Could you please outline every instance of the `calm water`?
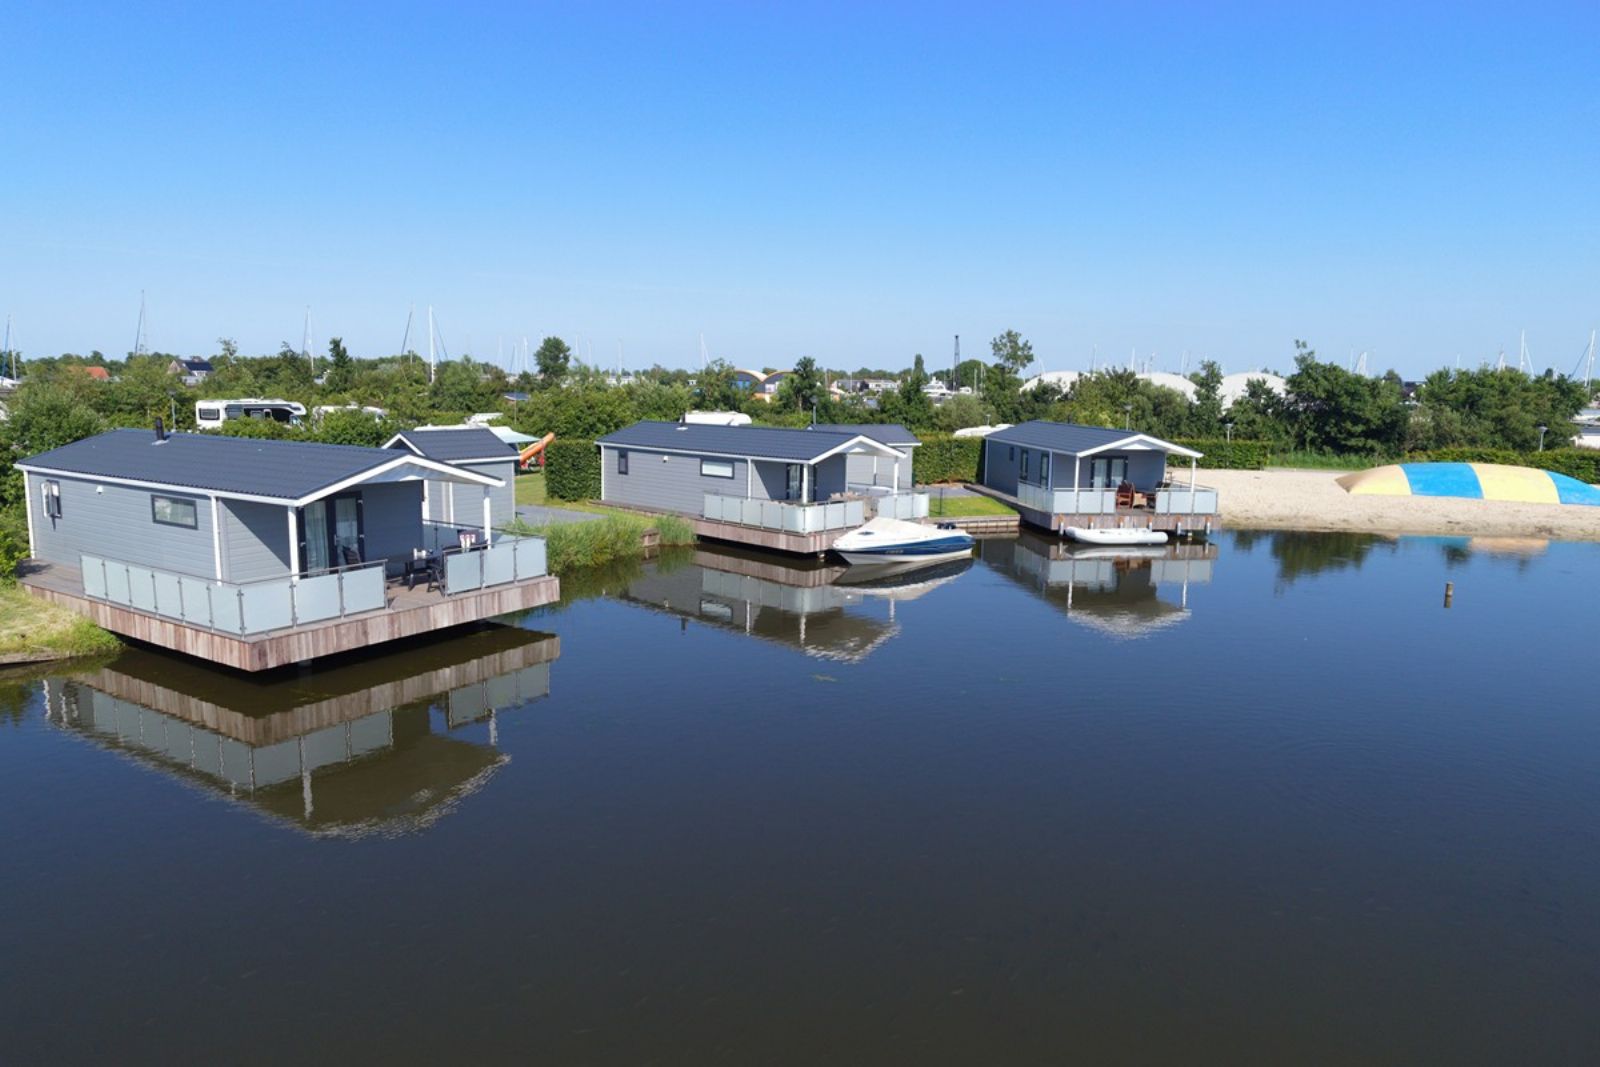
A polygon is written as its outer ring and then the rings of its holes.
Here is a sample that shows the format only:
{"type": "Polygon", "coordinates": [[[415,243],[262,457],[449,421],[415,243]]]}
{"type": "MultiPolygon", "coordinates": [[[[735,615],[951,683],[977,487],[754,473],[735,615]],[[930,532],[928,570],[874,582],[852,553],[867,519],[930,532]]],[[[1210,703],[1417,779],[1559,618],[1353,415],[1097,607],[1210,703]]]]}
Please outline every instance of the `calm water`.
{"type": "Polygon", "coordinates": [[[570,602],[500,627],[260,684],[145,650],[59,676],[0,685],[0,1057],[8,1061],[533,1060],[552,1063],[1594,1062],[1600,1042],[1600,661],[1596,655],[1600,546],[1238,533],[1209,551],[1118,561],[1069,555],[1043,541],[985,541],[978,560],[902,584],[836,585],[839,571],[705,551],[569,585],[570,602]]]}

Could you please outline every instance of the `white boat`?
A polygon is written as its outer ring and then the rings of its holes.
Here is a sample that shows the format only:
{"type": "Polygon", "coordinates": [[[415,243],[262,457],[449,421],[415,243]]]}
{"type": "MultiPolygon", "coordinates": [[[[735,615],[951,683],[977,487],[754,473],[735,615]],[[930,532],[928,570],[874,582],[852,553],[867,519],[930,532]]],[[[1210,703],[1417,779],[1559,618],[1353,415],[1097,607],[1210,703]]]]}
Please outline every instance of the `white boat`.
{"type": "Polygon", "coordinates": [[[1168,539],[1165,532],[1142,528],[1109,528],[1101,529],[1070,526],[1063,531],[1067,536],[1082,543],[1108,546],[1153,545],[1165,544],[1168,539]]]}
{"type": "Polygon", "coordinates": [[[849,564],[879,564],[901,562],[931,563],[969,556],[974,543],[972,536],[952,526],[932,526],[890,518],[879,517],[838,538],[833,544],[832,549],[849,564]]]}

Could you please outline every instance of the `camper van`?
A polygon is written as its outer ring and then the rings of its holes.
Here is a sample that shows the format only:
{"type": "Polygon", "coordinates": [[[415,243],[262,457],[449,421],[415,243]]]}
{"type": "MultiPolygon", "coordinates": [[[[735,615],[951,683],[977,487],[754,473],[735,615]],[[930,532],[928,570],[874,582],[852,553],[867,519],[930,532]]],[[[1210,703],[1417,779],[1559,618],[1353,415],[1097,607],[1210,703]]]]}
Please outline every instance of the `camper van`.
{"type": "Polygon", "coordinates": [[[219,429],[227,420],[242,418],[268,419],[290,425],[299,425],[306,416],[307,409],[300,403],[278,399],[244,398],[198,401],[195,406],[196,425],[200,430],[219,429]]]}

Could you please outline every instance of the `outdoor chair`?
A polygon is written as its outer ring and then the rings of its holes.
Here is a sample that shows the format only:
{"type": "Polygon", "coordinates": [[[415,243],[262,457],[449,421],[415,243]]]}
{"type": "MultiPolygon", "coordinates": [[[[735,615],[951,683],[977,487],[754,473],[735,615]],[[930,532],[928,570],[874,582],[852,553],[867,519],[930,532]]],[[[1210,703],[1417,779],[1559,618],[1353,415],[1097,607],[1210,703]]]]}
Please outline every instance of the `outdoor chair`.
{"type": "Polygon", "coordinates": [[[1135,489],[1129,481],[1123,481],[1116,489],[1115,506],[1119,508],[1133,508],[1135,501],[1135,489]]]}
{"type": "Polygon", "coordinates": [[[355,548],[347,545],[341,545],[340,552],[344,566],[358,566],[363,562],[359,554],[355,548]]]}

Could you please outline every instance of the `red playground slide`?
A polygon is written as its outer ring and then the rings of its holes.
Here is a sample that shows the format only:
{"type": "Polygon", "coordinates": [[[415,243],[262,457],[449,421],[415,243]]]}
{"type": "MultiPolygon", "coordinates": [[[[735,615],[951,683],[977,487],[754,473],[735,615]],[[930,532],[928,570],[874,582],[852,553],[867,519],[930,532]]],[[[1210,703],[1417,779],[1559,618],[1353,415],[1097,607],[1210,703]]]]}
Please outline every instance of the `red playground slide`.
{"type": "Polygon", "coordinates": [[[522,469],[527,470],[536,462],[542,468],[544,464],[544,448],[556,438],[553,433],[547,433],[543,438],[529,445],[519,453],[519,461],[522,469]]]}

